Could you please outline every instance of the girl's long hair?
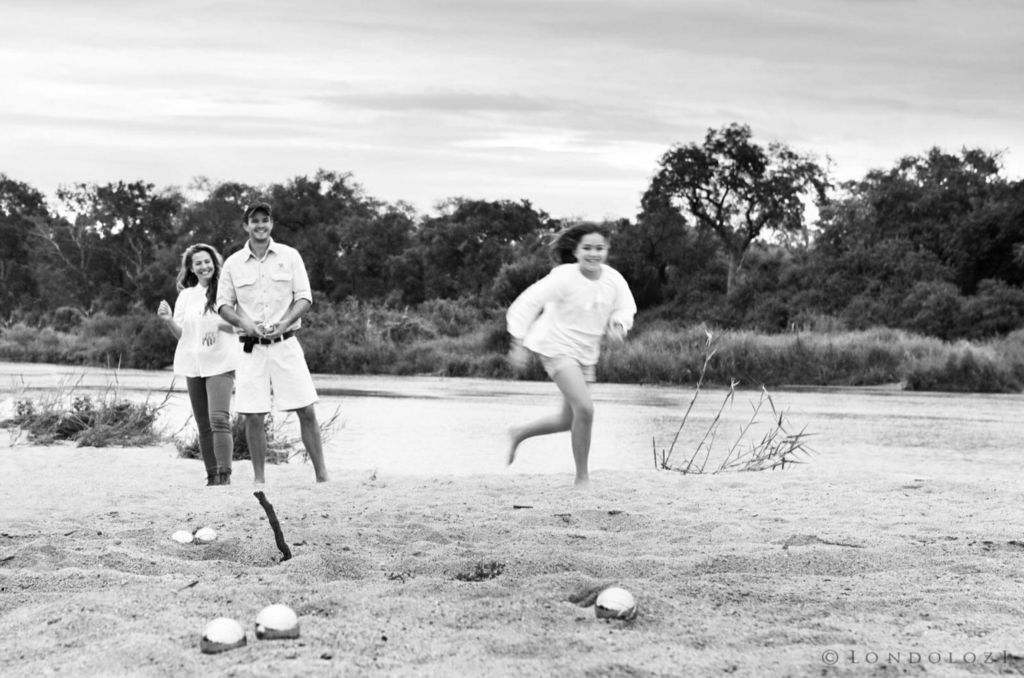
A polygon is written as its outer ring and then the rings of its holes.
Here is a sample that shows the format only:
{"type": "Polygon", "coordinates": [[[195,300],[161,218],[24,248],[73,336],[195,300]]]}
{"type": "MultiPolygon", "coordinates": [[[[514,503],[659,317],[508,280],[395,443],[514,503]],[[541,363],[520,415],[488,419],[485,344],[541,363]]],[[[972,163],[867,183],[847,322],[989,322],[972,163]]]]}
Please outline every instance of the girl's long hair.
{"type": "Polygon", "coordinates": [[[216,249],[206,243],[197,243],[187,248],[183,254],[181,268],[177,276],[176,286],[178,291],[198,285],[199,281],[196,275],[191,269],[193,255],[200,251],[208,252],[215,268],[206,292],[207,303],[205,309],[215,313],[215,307],[218,283],[223,261],[221,256],[216,249]]]}
{"type": "Polygon", "coordinates": [[[611,239],[611,229],[606,225],[593,222],[581,222],[566,228],[555,234],[549,246],[554,260],[559,264],[573,263],[577,261],[575,251],[581,239],[588,234],[597,233],[603,236],[608,243],[611,239]]]}

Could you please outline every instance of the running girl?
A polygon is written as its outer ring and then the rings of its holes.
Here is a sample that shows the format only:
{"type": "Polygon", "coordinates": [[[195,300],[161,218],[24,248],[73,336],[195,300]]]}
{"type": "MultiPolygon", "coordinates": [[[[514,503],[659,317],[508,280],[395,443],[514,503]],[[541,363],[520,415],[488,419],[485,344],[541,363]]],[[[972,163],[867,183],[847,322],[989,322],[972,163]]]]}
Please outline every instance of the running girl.
{"type": "Polygon", "coordinates": [[[571,430],[571,444],[576,469],[575,486],[582,489],[589,485],[588,463],[594,411],[588,385],[596,380],[596,369],[603,337],[607,336],[612,344],[621,344],[633,323],[636,305],[626,282],[619,272],[605,264],[608,255],[610,235],[608,227],[584,221],[558,233],[550,247],[560,263],[547,276],[530,287],[515,300],[507,312],[507,326],[513,342],[509,358],[515,368],[522,369],[529,359],[528,350],[537,354],[544,368],[564,396],[560,412],[509,429],[508,464],[514,461],[519,444],[528,438],[571,430]]]}

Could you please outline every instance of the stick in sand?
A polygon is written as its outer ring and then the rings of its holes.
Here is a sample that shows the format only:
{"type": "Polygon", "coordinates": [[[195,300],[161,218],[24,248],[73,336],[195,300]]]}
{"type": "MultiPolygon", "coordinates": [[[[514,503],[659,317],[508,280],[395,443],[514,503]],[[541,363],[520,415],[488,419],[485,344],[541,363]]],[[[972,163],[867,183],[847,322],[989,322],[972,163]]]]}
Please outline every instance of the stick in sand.
{"type": "Polygon", "coordinates": [[[277,546],[283,555],[282,562],[289,560],[292,556],[289,546],[286,543],[274,510],[262,491],[256,491],[254,495],[266,512],[270,525],[274,533],[277,546]]]}

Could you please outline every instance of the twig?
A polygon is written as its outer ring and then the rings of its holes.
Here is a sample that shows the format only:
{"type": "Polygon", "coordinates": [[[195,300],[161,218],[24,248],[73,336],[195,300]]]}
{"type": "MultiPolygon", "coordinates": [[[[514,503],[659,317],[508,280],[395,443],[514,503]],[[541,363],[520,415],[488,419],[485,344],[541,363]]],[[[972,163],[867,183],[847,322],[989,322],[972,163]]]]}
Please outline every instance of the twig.
{"type": "Polygon", "coordinates": [[[716,435],[716,431],[725,407],[729,403],[733,400],[737,382],[733,380],[727,393],[719,409],[708,428],[693,455],[687,464],[688,469],[692,467],[694,460],[699,453],[702,447],[706,447],[706,453],[704,461],[699,468],[701,473],[705,467],[716,435]],[[706,442],[710,436],[712,442],[706,442]]]}
{"type": "Polygon", "coordinates": [[[176,593],[180,592],[193,587],[197,585],[199,583],[199,579],[194,581],[182,587],[175,592],[176,593]]]}
{"type": "Polygon", "coordinates": [[[668,468],[668,462],[689,415],[698,397],[710,362],[717,350],[710,350],[711,344],[713,339],[713,335],[705,329],[706,336],[707,336],[705,348],[706,353],[702,368],[691,400],[667,452],[662,454],[662,468],[668,468]]]}
{"type": "Polygon", "coordinates": [[[292,556],[290,549],[284,538],[280,525],[273,508],[262,491],[256,491],[254,495],[266,512],[270,525],[274,533],[276,544],[283,555],[282,562],[289,560],[292,556]]]}
{"type": "MultiPolygon", "coordinates": [[[[764,395],[767,392],[762,384],[762,396],[753,408],[753,413],[745,425],[741,426],[740,431],[735,442],[729,450],[725,458],[719,467],[720,471],[730,466],[729,462],[739,445],[745,438],[751,426],[756,423],[756,419],[759,412],[764,401],[764,395]]],[[[761,445],[764,448],[766,441],[763,439],[761,445]]],[[[745,455],[740,454],[737,458],[737,461],[745,455]]],[[[772,437],[775,436],[773,431],[772,437]]]]}

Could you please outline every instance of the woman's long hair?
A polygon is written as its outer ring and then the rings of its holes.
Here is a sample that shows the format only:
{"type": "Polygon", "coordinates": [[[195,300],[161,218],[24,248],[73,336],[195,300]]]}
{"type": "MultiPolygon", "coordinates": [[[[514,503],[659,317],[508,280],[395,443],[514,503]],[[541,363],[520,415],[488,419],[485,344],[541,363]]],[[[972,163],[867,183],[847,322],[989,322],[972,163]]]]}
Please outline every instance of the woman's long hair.
{"type": "Polygon", "coordinates": [[[205,309],[215,313],[215,307],[218,283],[223,261],[221,256],[216,249],[206,243],[197,243],[187,248],[183,254],[181,268],[177,276],[177,288],[179,292],[186,288],[198,285],[199,281],[192,269],[192,258],[195,253],[203,251],[209,254],[213,263],[214,271],[206,291],[207,302],[205,309]]]}
{"type": "Polygon", "coordinates": [[[583,237],[592,233],[597,233],[603,236],[608,243],[611,239],[611,230],[607,225],[590,222],[581,222],[566,228],[555,234],[549,246],[554,260],[558,263],[563,264],[576,262],[575,250],[583,237]]]}

